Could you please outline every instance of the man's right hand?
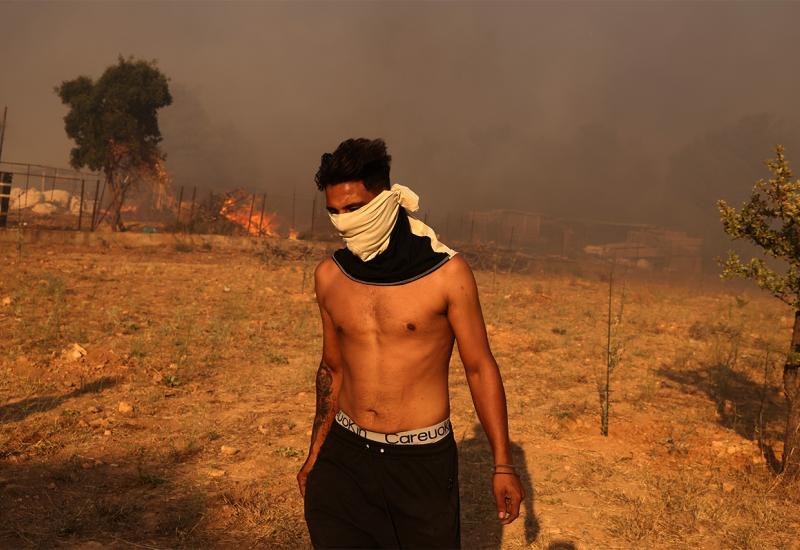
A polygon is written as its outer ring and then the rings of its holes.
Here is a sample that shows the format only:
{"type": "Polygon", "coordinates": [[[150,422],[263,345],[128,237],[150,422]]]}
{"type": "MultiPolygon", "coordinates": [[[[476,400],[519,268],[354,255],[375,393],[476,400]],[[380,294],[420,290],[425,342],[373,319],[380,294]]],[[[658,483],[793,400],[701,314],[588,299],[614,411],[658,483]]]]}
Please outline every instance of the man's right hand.
{"type": "Polygon", "coordinates": [[[303,497],[305,496],[306,482],[307,478],[313,467],[315,460],[312,460],[310,456],[309,456],[301,468],[297,475],[297,479],[300,492],[303,497]]]}

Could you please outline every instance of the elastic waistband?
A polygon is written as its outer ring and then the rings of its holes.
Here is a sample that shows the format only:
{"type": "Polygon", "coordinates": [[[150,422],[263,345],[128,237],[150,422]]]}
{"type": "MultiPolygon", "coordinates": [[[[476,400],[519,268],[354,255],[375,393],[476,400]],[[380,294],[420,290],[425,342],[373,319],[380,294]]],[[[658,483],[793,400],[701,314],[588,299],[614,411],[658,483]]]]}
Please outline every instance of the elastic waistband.
{"type": "Polygon", "coordinates": [[[379,443],[390,445],[425,445],[435,443],[444,439],[452,430],[452,425],[449,418],[429,427],[394,433],[384,433],[367,430],[359,425],[343,411],[339,410],[335,417],[336,422],[345,429],[365,439],[379,443]]]}

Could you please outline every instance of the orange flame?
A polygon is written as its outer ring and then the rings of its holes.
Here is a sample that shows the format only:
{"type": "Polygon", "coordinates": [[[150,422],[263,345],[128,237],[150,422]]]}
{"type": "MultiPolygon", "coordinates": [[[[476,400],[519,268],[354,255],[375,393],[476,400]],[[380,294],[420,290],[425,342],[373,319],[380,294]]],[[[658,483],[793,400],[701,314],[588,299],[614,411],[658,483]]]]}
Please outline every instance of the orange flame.
{"type": "Polygon", "coordinates": [[[290,229],[288,235],[288,239],[291,240],[298,240],[299,235],[298,231],[294,229],[290,229]]]}
{"type": "Polygon", "coordinates": [[[220,215],[245,229],[250,235],[257,236],[274,236],[277,226],[275,213],[264,212],[262,221],[261,212],[253,212],[251,215],[251,207],[248,201],[237,200],[234,196],[229,195],[224,200],[219,212],[220,215]]]}

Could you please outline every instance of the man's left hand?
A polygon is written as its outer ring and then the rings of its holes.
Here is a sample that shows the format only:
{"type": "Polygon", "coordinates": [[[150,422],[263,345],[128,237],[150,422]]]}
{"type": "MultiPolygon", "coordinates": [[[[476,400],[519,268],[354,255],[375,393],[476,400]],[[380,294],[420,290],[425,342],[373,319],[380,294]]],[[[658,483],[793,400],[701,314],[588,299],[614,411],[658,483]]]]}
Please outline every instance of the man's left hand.
{"type": "Polygon", "coordinates": [[[498,513],[498,518],[503,525],[513,522],[519,515],[520,505],[525,496],[525,492],[518,476],[515,474],[494,473],[493,478],[492,485],[498,513]]]}

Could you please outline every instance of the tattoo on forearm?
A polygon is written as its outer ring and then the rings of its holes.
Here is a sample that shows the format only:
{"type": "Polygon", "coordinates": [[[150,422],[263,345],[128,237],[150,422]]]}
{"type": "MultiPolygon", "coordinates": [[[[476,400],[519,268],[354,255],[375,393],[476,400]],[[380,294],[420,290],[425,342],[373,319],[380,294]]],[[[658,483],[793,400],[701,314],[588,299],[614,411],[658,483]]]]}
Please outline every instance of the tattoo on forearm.
{"type": "Polygon", "coordinates": [[[316,382],[316,413],[312,430],[311,443],[313,445],[321,428],[332,411],[333,406],[332,399],[332,395],[333,377],[330,368],[323,362],[321,362],[317,373],[316,382]]]}

